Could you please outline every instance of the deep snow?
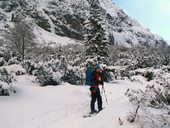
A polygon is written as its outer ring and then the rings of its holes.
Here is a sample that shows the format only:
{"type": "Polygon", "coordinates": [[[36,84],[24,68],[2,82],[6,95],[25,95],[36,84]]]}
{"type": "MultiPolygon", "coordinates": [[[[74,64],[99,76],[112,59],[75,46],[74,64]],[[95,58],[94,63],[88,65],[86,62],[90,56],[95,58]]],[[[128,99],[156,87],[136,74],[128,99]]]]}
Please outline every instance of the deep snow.
{"type": "Polygon", "coordinates": [[[17,92],[16,94],[12,93],[10,97],[0,97],[0,128],[120,128],[118,127],[125,128],[132,128],[136,126],[127,122],[125,118],[128,112],[135,108],[128,100],[124,93],[128,88],[143,88],[144,86],[138,83],[127,81],[128,80],[120,81],[114,81],[111,83],[105,83],[105,88],[107,97],[109,103],[107,104],[105,100],[104,94],[102,92],[104,110],[97,115],[89,118],[83,118],[83,115],[88,113],[91,110],[89,109],[90,97],[89,86],[77,86],[71,85],[67,83],[63,83],[63,85],[57,86],[53,86],[41,87],[37,84],[33,82],[35,78],[31,76],[26,75],[17,77],[18,81],[19,82],[13,83],[13,86],[17,92]],[[120,127],[118,119],[119,117],[123,120],[124,124],[120,127]]]}

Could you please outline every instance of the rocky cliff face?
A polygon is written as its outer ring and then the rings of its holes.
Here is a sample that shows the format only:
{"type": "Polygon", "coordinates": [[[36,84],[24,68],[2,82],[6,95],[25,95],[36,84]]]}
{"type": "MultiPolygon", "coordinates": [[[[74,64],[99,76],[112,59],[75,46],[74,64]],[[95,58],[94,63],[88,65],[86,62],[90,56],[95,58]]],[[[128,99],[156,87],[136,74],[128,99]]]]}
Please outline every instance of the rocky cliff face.
{"type": "MultiPolygon", "coordinates": [[[[89,5],[87,0],[0,0],[0,25],[2,30],[6,25],[11,23],[12,19],[16,13],[20,13],[24,16],[32,19],[33,23],[37,25],[45,30],[58,35],[76,39],[77,40],[83,40],[83,23],[87,18],[89,14],[89,5]]],[[[111,44],[119,45],[129,47],[140,44],[148,46],[149,45],[157,46],[158,45],[162,46],[167,43],[159,36],[151,33],[148,29],[144,28],[138,23],[125,14],[123,10],[118,7],[110,0],[100,0],[100,4],[103,9],[104,20],[106,24],[106,32],[109,38],[111,44]]]]}

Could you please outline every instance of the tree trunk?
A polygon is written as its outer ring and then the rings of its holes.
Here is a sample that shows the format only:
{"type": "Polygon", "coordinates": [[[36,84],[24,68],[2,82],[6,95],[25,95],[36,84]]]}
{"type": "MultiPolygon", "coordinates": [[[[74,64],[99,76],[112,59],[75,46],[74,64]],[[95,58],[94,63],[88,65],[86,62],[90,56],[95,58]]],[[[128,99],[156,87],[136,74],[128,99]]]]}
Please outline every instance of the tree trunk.
{"type": "Polygon", "coordinates": [[[24,37],[23,35],[23,39],[22,42],[23,40],[22,51],[22,61],[24,61],[25,57],[25,42],[24,37]]]}

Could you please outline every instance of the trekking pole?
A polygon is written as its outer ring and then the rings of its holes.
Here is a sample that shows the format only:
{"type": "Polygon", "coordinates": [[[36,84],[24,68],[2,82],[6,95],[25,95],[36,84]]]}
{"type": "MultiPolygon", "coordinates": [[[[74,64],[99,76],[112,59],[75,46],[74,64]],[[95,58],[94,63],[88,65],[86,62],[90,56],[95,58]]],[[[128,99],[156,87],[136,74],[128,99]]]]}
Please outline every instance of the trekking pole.
{"type": "Polygon", "coordinates": [[[108,103],[108,102],[105,90],[104,85],[102,87],[105,97],[107,105],[108,103]]]}

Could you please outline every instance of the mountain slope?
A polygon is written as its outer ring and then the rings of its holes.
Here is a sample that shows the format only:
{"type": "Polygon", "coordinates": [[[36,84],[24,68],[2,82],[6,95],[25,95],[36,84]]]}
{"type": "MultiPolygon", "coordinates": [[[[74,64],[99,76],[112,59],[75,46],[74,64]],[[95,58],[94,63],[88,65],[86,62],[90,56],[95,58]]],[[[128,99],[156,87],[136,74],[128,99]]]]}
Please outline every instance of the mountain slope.
{"type": "MultiPolygon", "coordinates": [[[[10,23],[13,14],[18,12],[28,18],[31,18],[35,24],[47,31],[62,36],[64,36],[78,40],[83,40],[83,23],[87,18],[89,14],[89,7],[88,0],[34,0],[8,0],[4,1],[0,1],[0,26],[4,27],[5,25],[10,23]]],[[[99,0],[100,4],[103,9],[103,15],[106,26],[106,32],[109,38],[111,44],[119,45],[129,47],[140,44],[146,46],[150,45],[157,46],[164,46],[166,43],[160,36],[153,34],[147,29],[143,28],[140,24],[133,20],[123,12],[123,10],[118,7],[110,0],[99,0]]]]}

